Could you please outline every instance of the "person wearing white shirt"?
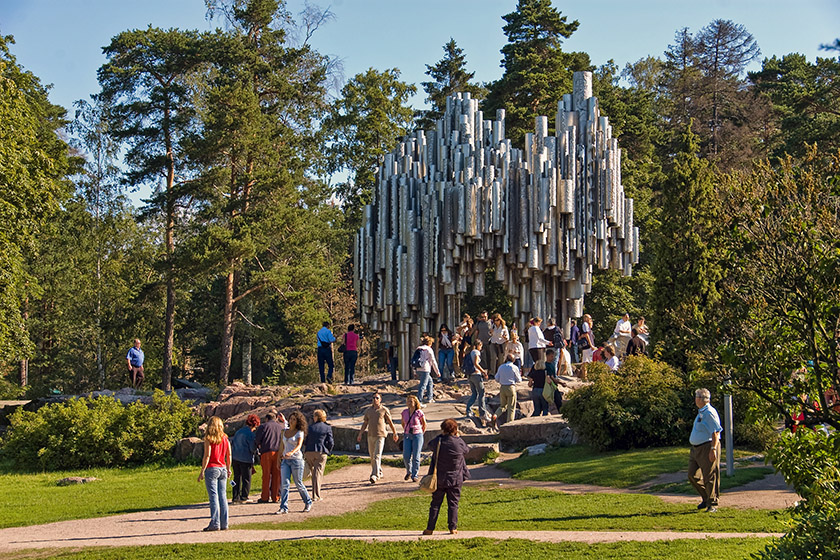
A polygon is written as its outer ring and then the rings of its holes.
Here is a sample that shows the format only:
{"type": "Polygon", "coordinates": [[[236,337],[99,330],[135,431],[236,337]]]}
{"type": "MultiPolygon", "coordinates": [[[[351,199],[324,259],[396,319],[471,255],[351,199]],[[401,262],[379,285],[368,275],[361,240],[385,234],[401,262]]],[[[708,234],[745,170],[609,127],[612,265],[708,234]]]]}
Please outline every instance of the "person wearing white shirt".
{"type": "Polygon", "coordinates": [[[628,313],[625,313],[623,317],[616,324],[613,335],[617,341],[615,343],[619,358],[623,358],[627,344],[632,337],[632,325],[630,321],[630,317],[628,313]]]}
{"type": "Polygon", "coordinates": [[[432,378],[432,373],[439,378],[440,376],[438,365],[431,347],[434,341],[430,336],[424,335],[421,339],[421,345],[417,347],[421,352],[423,356],[422,364],[415,371],[420,383],[418,387],[418,400],[422,403],[434,402],[434,396],[433,392],[434,384],[432,378]],[[424,395],[428,395],[428,399],[424,400],[424,395]]]}
{"type": "Polygon", "coordinates": [[[617,371],[619,367],[619,361],[615,354],[615,351],[612,346],[606,344],[602,352],[606,358],[605,365],[612,371],[617,371]]]}
{"type": "Polygon", "coordinates": [[[499,391],[500,404],[493,416],[493,423],[503,411],[507,412],[507,422],[513,421],[515,417],[517,399],[516,384],[522,381],[519,368],[514,363],[514,356],[508,353],[505,357],[505,362],[499,366],[495,376],[496,381],[500,384],[500,393],[499,391]]]}
{"type": "Polygon", "coordinates": [[[542,319],[539,317],[533,317],[530,322],[531,326],[528,331],[528,335],[529,353],[535,363],[544,362],[545,348],[554,344],[553,343],[545,339],[541,327],[542,319]]]}

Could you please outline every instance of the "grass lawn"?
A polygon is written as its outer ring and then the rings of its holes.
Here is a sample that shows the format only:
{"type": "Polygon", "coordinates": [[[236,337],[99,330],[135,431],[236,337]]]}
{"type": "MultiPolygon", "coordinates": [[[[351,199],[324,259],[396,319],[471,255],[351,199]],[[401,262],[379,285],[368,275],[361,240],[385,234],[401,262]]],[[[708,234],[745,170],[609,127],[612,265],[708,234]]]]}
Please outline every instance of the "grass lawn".
{"type": "Polygon", "coordinates": [[[412,560],[466,558],[497,559],[508,560],[512,558],[561,558],[565,560],[596,559],[665,560],[697,559],[712,560],[729,560],[733,558],[744,558],[764,548],[771,541],[764,539],[681,540],[673,541],[604,543],[591,545],[571,542],[554,544],[517,540],[499,541],[482,537],[481,539],[457,539],[441,541],[369,542],[342,540],[326,540],[146,546],[138,547],[86,549],[74,552],[39,551],[35,557],[31,550],[6,558],[13,560],[36,557],[42,559],[127,560],[155,560],[162,558],[189,560],[203,560],[207,558],[223,558],[227,560],[286,560],[290,558],[322,558],[334,560],[367,559],[374,558],[385,560],[412,560]]]}
{"type": "MultiPolygon", "coordinates": [[[[0,468],[0,528],[31,525],[74,519],[81,519],[207,502],[205,483],[197,481],[199,465],[180,465],[172,466],[152,465],[148,466],[115,469],[98,468],[73,471],[33,473],[22,473],[0,468]],[[101,479],[93,483],[60,487],[56,486],[56,481],[69,476],[91,476],[101,479]]],[[[351,460],[345,456],[333,456],[327,461],[326,473],[350,464],[351,460]]],[[[252,480],[251,497],[258,497],[262,472],[258,469],[252,480]]],[[[228,498],[232,490],[228,487],[228,498]]]]}
{"type": "MultiPolygon", "coordinates": [[[[751,467],[749,468],[736,468],[732,477],[726,476],[725,471],[721,471],[720,488],[722,491],[741,486],[753,481],[762,479],[766,476],[772,474],[775,470],[771,467],[751,467]]],[[[689,494],[694,494],[695,490],[688,481],[683,482],[660,484],[650,487],[650,492],[663,492],[689,494]]]]}
{"type": "Polygon", "coordinates": [[[171,466],[153,466],[114,469],[89,469],[74,471],[35,473],[18,473],[3,471],[0,478],[0,528],[39,524],[72,519],[81,519],[196,503],[207,500],[205,485],[197,481],[199,467],[193,465],[171,466]],[[56,481],[68,476],[92,476],[101,480],[91,483],[61,487],[56,486],[56,481]]]}
{"type": "MultiPolygon", "coordinates": [[[[695,504],[669,504],[657,497],[643,494],[564,494],[553,491],[531,488],[468,487],[463,490],[460,503],[459,528],[466,530],[605,530],[650,531],[654,530],[732,532],[784,532],[787,513],[776,511],[722,508],[714,515],[696,511],[695,504]]],[[[336,516],[313,517],[304,522],[280,523],[276,522],[235,525],[233,529],[404,529],[417,530],[425,528],[430,497],[419,492],[413,496],[375,502],[362,511],[336,516]]],[[[440,528],[445,527],[445,510],[437,523],[440,528]]]]}
{"type": "MultiPolygon", "coordinates": [[[[541,481],[558,481],[577,484],[589,484],[619,488],[629,488],[653,479],[662,474],[676,472],[687,469],[688,451],[685,447],[656,448],[603,452],[595,450],[583,445],[575,446],[550,449],[545,454],[518,458],[502,462],[497,466],[511,473],[514,478],[541,481]]],[[[749,451],[736,451],[736,457],[752,455],[749,451]]]]}

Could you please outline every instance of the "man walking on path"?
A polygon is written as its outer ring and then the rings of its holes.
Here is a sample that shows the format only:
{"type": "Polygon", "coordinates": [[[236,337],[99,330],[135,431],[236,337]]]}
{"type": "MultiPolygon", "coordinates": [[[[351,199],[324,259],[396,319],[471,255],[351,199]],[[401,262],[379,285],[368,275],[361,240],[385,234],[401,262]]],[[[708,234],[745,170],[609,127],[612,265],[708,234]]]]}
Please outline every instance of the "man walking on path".
{"type": "Polygon", "coordinates": [[[498,417],[503,411],[507,412],[506,422],[512,422],[515,418],[517,400],[516,384],[522,381],[519,368],[513,363],[514,359],[513,355],[509,354],[505,356],[505,362],[499,367],[495,376],[496,381],[500,383],[500,393],[499,391],[500,405],[494,414],[494,418],[498,417]]]}
{"type": "Polygon", "coordinates": [[[278,502],[280,485],[280,468],[277,455],[282,445],[282,433],[284,429],[285,419],[282,414],[278,415],[274,412],[269,412],[266,416],[265,421],[257,429],[255,433],[255,443],[260,452],[260,461],[262,473],[261,498],[257,501],[260,503],[278,502]]]}
{"type": "Polygon", "coordinates": [[[688,472],[688,479],[702,498],[702,502],[698,505],[698,509],[705,508],[708,513],[716,513],[719,499],[720,447],[720,433],[722,429],[718,413],[710,403],[710,393],[707,389],[703,388],[695,391],[695,404],[699,410],[694,422],[690,438],[691,448],[688,472]]]}
{"type": "Polygon", "coordinates": [[[139,389],[144,380],[144,353],[141,347],[141,341],[138,339],[134,339],[133,346],[129,349],[126,357],[131,385],[135,389],[139,389]]]}
{"type": "Polygon", "coordinates": [[[394,441],[398,442],[398,435],[389,410],[381,404],[381,394],[374,392],[372,405],[365,411],[363,423],[356,441],[361,443],[364,432],[368,428],[368,448],[371,464],[371,475],[369,480],[372,485],[382,477],[381,459],[387,434],[386,422],[393,434],[394,441]]]}
{"type": "Polygon", "coordinates": [[[327,382],[332,383],[333,379],[334,367],[333,350],[332,346],[336,339],[329,327],[330,323],[325,320],[322,327],[317,333],[317,357],[320,379],[321,383],[327,382]],[[325,363],[328,368],[327,376],[325,377],[324,367],[325,363]]]}

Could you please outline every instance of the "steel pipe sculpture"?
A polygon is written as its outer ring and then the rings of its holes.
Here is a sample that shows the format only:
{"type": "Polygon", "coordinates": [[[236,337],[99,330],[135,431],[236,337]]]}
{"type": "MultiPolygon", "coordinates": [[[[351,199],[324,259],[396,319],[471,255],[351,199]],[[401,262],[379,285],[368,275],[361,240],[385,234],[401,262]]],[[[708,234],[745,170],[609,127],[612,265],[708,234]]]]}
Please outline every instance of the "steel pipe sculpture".
{"type": "Polygon", "coordinates": [[[628,276],[638,261],[638,228],[633,226],[633,199],[625,198],[620,171],[621,152],[606,116],[602,116],[592,90],[591,72],[575,72],[573,94],[564,94],[555,116],[555,133],[549,136],[547,116],[536,117],[535,132],[526,134],[524,149],[514,148],[504,136],[504,110],[497,111],[495,120],[486,120],[469,92],[448,97],[445,114],[433,131],[417,130],[401,141],[379,169],[373,204],[364,208],[364,222],[354,242],[354,283],[360,320],[388,342],[399,346],[399,372],[407,379],[409,354],[422,332],[435,332],[442,322],[454,327],[460,320],[460,302],[471,284],[473,295],[483,295],[488,272],[505,285],[513,304],[514,320],[521,329],[531,316],[555,316],[568,334],[569,320],[583,313],[584,294],[590,292],[593,267],[618,269],[628,276]]]}

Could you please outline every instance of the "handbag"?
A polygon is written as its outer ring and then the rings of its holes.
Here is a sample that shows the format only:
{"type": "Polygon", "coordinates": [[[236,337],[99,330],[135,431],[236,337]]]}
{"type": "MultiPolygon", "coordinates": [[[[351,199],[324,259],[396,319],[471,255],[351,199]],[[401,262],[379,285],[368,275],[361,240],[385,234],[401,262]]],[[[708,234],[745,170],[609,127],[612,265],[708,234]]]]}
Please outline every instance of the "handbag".
{"type": "Polygon", "coordinates": [[[420,489],[433,494],[437,489],[437,480],[436,465],[438,461],[441,440],[438,437],[438,443],[435,455],[435,460],[432,465],[432,469],[430,473],[422,477],[419,485],[420,489]]]}
{"type": "Polygon", "coordinates": [[[545,380],[545,384],[543,388],[542,395],[545,400],[549,403],[552,403],[554,400],[554,393],[556,389],[556,386],[551,378],[547,376],[545,380]]]}
{"type": "Polygon", "coordinates": [[[346,334],[344,337],[344,340],[340,346],[339,344],[338,351],[339,353],[343,353],[347,351],[346,344],[346,334]]]}
{"type": "Polygon", "coordinates": [[[581,336],[578,340],[577,344],[579,349],[583,350],[590,349],[591,347],[588,337],[584,336],[581,336]]]}

